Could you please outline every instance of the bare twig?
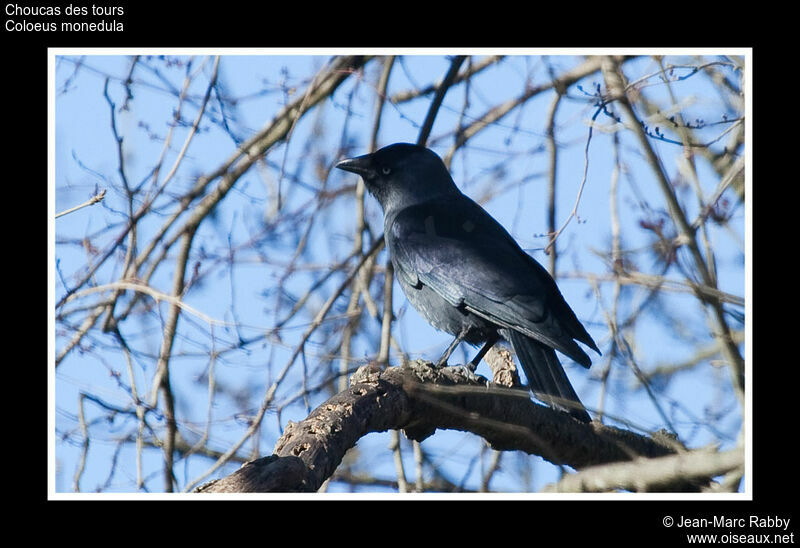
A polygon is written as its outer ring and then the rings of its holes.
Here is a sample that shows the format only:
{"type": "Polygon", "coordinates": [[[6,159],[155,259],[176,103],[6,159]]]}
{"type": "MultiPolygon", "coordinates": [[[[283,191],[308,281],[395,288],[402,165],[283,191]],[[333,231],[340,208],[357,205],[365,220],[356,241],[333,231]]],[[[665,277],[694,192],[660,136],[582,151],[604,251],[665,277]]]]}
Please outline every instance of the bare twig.
{"type": "Polygon", "coordinates": [[[250,426],[242,437],[235,443],[207,470],[188,484],[186,490],[190,490],[233,457],[239,449],[253,434],[258,428],[275,395],[277,388],[303,349],[306,343],[312,334],[319,326],[330,310],[336,300],[350,284],[366,261],[383,248],[384,242],[382,237],[375,241],[372,247],[361,259],[353,270],[333,293],[319,311],[310,325],[301,338],[294,351],[285,365],[265,394],[257,413],[253,418],[250,426]]]}
{"type": "Polygon", "coordinates": [[[102,189],[100,192],[85,202],[55,215],[55,219],[60,217],[71,213],[85,207],[90,206],[99,202],[102,201],[106,193],[106,189],[102,189]]]}
{"type": "Polygon", "coordinates": [[[426,144],[431,131],[433,124],[442,102],[445,94],[455,80],[459,69],[467,57],[463,55],[454,57],[448,70],[442,81],[437,87],[435,95],[430,105],[424,121],[418,135],[417,144],[422,145],[426,144]]]}
{"type": "Polygon", "coordinates": [[[547,142],[549,158],[547,209],[547,226],[548,232],[553,238],[546,251],[549,251],[549,273],[555,278],[557,274],[556,268],[557,258],[557,253],[555,245],[556,226],[556,191],[558,151],[555,134],[555,123],[556,115],[562,96],[557,87],[556,92],[552,103],[548,113],[547,124],[547,142]]]}
{"type": "MultiPolygon", "coordinates": [[[[603,57],[603,72],[610,94],[618,99],[618,103],[630,121],[629,127],[633,130],[652,169],[667,204],[670,215],[685,241],[689,249],[697,271],[704,285],[716,289],[715,281],[699,248],[695,233],[688,221],[671,184],[663,169],[660,160],[653,149],[647,136],[623,90],[624,86],[620,67],[618,61],[609,57],[603,57]]],[[[733,386],[742,403],[744,396],[744,361],[737,346],[734,341],[720,300],[698,294],[710,306],[716,326],[716,335],[723,341],[725,354],[729,362],[733,386]]]]}

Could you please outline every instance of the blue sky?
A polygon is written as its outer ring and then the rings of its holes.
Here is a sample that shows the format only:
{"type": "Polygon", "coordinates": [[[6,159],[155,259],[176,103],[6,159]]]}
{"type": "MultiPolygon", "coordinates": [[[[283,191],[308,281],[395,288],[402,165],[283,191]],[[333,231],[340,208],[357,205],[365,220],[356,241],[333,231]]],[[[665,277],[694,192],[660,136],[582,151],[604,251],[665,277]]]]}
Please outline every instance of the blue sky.
{"type": "MultiPolygon", "coordinates": [[[[274,285],[297,242],[292,231],[268,231],[271,202],[268,183],[284,165],[285,208],[305,221],[314,210],[309,204],[320,184],[309,155],[331,165],[344,141],[353,154],[366,153],[375,97],[374,63],[362,79],[349,78],[326,105],[297,123],[290,140],[269,152],[262,170],[245,173],[213,218],[202,224],[193,252],[205,277],[184,296],[184,302],[205,316],[184,315],[171,369],[181,415],[187,422],[186,432],[198,435],[206,427],[208,348],[224,350],[215,366],[221,384],[257,406],[265,385],[277,374],[318,303],[287,325],[283,342],[233,348],[238,337],[254,337],[275,326],[274,285]],[[226,269],[221,257],[233,250],[239,263],[234,270],[226,269]]],[[[101,251],[121,231],[128,208],[119,187],[117,151],[111,132],[109,106],[102,93],[108,76],[108,95],[118,107],[124,103],[131,55],[84,55],[74,51],[54,58],[54,211],[61,211],[85,201],[99,189],[108,189],[104,201],[54,221],[53,286],[57,302],[87,263],[87,242],[101,251]]],[[[474,137],[454,158],[450,169],[460,189],[482,203],[536,259],[545,264],[547,154],[544,122],[553,94],[538,96],[474,137]]],[[[234,152],[237,139],[248,138],[307,86],[309,77],[327,62],[328,55],[230,55],[223,55],[219,67],[219,91],[238,100],[227,113],[213,100],[169,191],[178,194],[191,186],[198,175],[211,171],[234,152]],[[229,127],[216,123],[224,114],[229,127]]],[[[614,172],[613,120],[600,115],[589,148],[589,168],[577,215],[559,240],[559,287],[604,352],[609,344],[604,312],[611,304],[611,284],[600,284],[601,301],[585,275],[609,272],[601,256],[610,243],[609,183],[614,172]]],[[[210,56],[173,55],[137,66],[129,110],[116,112],[117,129],[124,136],[125,168],[131,185],[146,181],[161,150],[187,69],[196,75],[181,114],[191,124],[214,65],[210,56]]],[[[77,421],[79,393],[88,393],[121,407],[130,406],[122,357],[112,337],[93,331],[83,351],[73,350],[54,373],[55,490],[70,492],[83,445],[77,421]]],[[[443,157],[452,145],[454,128],[478,118],[489,109],[560,72],[582,63],[578,56],[511,55],[466,86],[455,86],[447,95],[428,144],[443,157]]],[[[724,370],[709,363],[654,389],[684,441],[694,448],[712,442],[733,445],[741,417],[724,370]],[[703,421],[707,409],[729,409],[718,421],[703,421]]],[[[691,294],[664,291],[631,332],[635,353],[643,370],[686,359],[711,342],[707,320],[691,294]]],[[[584,169],[584,150],[593,109],[591,92],[602,79],[597,73],[569,90],[558,109],[558,225],[574,206],[584,169]]],[[[651,233],[641,228],[642,220],[658,218],[665,210],[649,169],[631,136],[623,134],[619,150],[626,168],[618,182],[619,216],[625,249],[640,250],[649,246],[651,233]]],[[[97,419],[80,489],[131,492],[135,450],[118,442],[136,423],[120,419],[102,424],[109,411],[84,402],[87,420],[97,419]]],[[[340,261],[351,251],[354,222],[352,198],[341,198],[324,208],[312,225],[308,249],[298,262],[308,268],[288,278],[286,289],[299,295],[323,273],[317,266],[340,261]]],[[[708,224],[716,256],[720,290],[745,297],[745,207],[739,205],[726,227],[708,224]]],[[[697,138],[715,140],[729,125],[722,121],[736,118],[707,79],[695,76],[671,84],[685,119],[708,122],[697,138]]],[[[615,364],[605,406],[608,413],[646,430],[664,427],[660,414],[623,365],[615,364]]],[[[474,487],[480,476],[480,439],[460,432],[440,432],[422,444],[446,470],[465,475],[465,485],[474,487]]],[[[395,337],[411,358],[438,356],[451,339],[424,323],[395,286],[395,337]]],[[[287,408],[266,418],[256,452],[268,455],[287,420],[301,420],[324,396],[288,404],[303,385],[299,362],[279,394],[287,408]]],[[[134,366],[140,387],[148,387],[161,337],[159,326],[169,307],[162,302],[126,333],[139,351],[134,366]]],[[[445,54],[406,55],[393,68],[388,95],[438,81],[450,65],[445,54]]],[[[415,141],[429,99],[386,105],[377,142],[415,141]]],[[[213,407],[211,447],[224,451],[244,430],[235,403],[221,396],[213,407]]],[[[390,479],[394,472],[386,433],[367,436],[357,446],[370,472],[390,479]]],[[[577,391],[590,410],[598,401],[605,358],[597,356],[590,372],[563,361],[577,391]]],[[[503,461],[523,462],[532,472],[527,488],[536,489],[558,477],[558,471],[536,457],[508,454],[503,461]]],[[[677,180],[682,147],[653,139],[653,144],[670,176],[677,180]]],[[[160,450],[142,452],[149,490],[160,490],[160,450]]],[[[327,340],[313,337],[307,365],[311,381],[322,379],[319,357],[327,352],[327,340]]],[[[179,484],[187,484],[209,466],[210,460],[196,457],[178,464],[179,484]]],[[[166,195],[161,210],[140,225],[139,242],[146,242],[171,211],[166,195]]],[[[698,179],[706,196],[712,193],[719,179],[704,161],[698,161],[698,179]]],[[[353,357],[364,361],[376,352],[373,335],[354,341],[353,357]]],[[[640,305],[646,291],[626,286],[619,315],[640,305]]],[[[626,63],[629,79],[654,73],[652,57],[626,63]]],[[[379,234],[383,219],[376,200],[365,201],[367,223],[379,234]]],[[[353,175],[333,170],[325,183],[329,190],[356,184],[353,175]]],[[[119,276],[119,260],[97,270],[95,284],[109,283],[119,276]]],[[[175,129],[175,144],[167,154],[165,165],[171,165],[188,131],[185,123],[175,129]]],[[[655,80],[645,91],[653,102],[668,103],[666,86],[655,80]]],[[[503,473],[493,488],[522,491],[517,474],[503,473]]],[[[172,271],[163,267],[149,284],[168,294],[172,271]]],[[[692,220],[699,212],[688,184],[679,191],[692,220]]],[[[55,354],[65,345],[73,333],[56,324],[55,354]]],[[[653,271],[656,261],[643,252],[635,255],[639,271],[653,271]]],[[[683,55],[666,58],[675,64],[699,63],[683,55]]],[[[88,295],[72,305],[90,304],[98,295],[88,295]]],[[[473,350],[463,344],[456,356],[470,356],[473,350]]],[[[323,286],[322,296],[338,283],[339,277],[323,286]]],[[[408,470],[413,469],[412,452],[406,451],[408,470]]],[[[347,294],[337,303],[346,306],[347,294]]]]}

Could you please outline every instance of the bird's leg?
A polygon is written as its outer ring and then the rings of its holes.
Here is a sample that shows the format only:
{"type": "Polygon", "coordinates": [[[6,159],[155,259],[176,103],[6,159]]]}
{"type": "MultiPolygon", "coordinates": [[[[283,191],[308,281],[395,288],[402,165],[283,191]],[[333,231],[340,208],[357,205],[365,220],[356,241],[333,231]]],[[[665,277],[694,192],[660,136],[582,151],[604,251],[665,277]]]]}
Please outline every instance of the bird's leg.
{"type": "Polygon", "coordinates": [[[462,342],[466,336],[468,331],[468,327],[464,327],[454,340],[449,346],[443,355],[441,356],[436,365],[437,367],[441,367],[447,364],[447,361],[452,353],[458,345],[458,344],[462,342]]]}
{"type": "Polygon", "coordinates": [[[499,339],[499,336],[495,335],[486,341],[486,342],[480,350],[466,367],[469,368],[473,373],[483,358],[488,352],[496,343],[499,339]]]}

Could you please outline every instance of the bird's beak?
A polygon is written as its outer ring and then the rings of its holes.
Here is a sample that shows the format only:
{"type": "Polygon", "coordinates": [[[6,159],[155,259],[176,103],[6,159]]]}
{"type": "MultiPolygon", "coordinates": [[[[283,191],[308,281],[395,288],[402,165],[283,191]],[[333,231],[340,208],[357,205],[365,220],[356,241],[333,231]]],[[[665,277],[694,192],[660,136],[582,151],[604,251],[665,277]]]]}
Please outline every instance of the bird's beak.
{"type": "Polygon", "coordinates": [[[366,180],[376,177],[377,173],[373,162],[372,153],[344,160],[335,165],[336,168],[355,173],[361,176],[366,180]]]}

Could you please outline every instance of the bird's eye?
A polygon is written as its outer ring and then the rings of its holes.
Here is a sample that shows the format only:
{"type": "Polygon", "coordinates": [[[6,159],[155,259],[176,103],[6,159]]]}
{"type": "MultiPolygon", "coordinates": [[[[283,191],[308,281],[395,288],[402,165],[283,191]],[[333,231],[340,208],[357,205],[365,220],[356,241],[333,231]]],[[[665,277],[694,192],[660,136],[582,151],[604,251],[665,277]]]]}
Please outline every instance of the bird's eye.
{"type": "Polygon", "coordinates": [[[387,167],[383,167],[381,171],[382,171],[383,175],[387,175],[391,172],[391,168],[387,167]]]}

